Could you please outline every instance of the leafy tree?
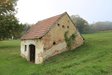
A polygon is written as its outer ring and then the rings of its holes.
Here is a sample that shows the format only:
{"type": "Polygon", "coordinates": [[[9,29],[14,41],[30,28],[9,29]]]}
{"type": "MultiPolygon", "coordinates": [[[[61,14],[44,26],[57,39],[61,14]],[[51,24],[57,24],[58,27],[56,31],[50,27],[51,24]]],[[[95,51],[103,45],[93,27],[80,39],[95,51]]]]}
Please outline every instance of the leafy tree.
{"type": "Polygon", "coordinates": [[[80,33],[89,33],[90,31],[88,22],[79,16],[77,15],[72,15],[71,18],[74,23],[75,25],[76,23],[76,26],[80,33]]]}
{"type": "Polygon", "coordinates": [[[22,31],[21,35],[25,34],[25,32],[26,34],[29,29],[30,29],[31,25],[26,23],[27,24],[22,24],[22,31]]]}
{"type": "Polygon", "coordinates": [[[15,12],[15,8],[17,0],[0,0],[0,16],[5,15],[14,14],[15,12]]]}
{"type": "Polygon", "coordinates": [[[105,22],[97,22],[93,24],[91,24],[91,26],[94,30],[95,31],[103,31],[108,30],[112,30],[112,22],[107,21],[105,22]]]}
{"type": "Polygon", "coordinates": [[[25,29],[24,28],[23,24],[19,24],[19,22],[15,16],[16,12],[16,9],[15,8],[17,0],[0,0],[0,40],[8,39],[14,37],[12,38],[17,38],[21,36],[21,32],[25,29]]]}

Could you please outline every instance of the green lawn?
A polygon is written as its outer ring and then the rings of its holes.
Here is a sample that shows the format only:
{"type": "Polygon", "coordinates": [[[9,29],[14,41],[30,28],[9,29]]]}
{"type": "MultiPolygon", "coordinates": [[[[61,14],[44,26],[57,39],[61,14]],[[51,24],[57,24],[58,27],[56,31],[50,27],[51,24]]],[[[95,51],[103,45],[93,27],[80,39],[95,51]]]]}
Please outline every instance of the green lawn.
{"type": "Polygon", "coordinates": [[[101,32],[93,34],[87,34],[83,35],[85,39],[85,44],[79,48],[75,50],[65,52],[51,58],[47,60],[42,64],[38,65],[27,62],[25,59],[21,58],[20,53],[20,41],[18,40],[11,41],[13,40],[7,41],[0,41],[0,75],[112,75],[112,32],[110,31],[108,32],[101,32]]]}

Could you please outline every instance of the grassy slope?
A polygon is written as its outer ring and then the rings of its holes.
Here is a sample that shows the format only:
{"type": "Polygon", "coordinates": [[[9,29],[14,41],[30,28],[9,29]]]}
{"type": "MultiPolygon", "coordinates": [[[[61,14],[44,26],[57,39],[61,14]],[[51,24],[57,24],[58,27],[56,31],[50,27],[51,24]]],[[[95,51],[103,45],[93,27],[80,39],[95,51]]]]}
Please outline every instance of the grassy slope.
{"type": "Polygon", "coordinates": [[[20,41],[1,41],[0,44],[0,75],[112,75],[112,32],[103,32],[99,33],[93,34],[88,34],[84,35],[84,37],[86,40],[84,45],[77,49],[72,51],[68,51],[61,54],[53,57],[49,59],[42,64],[38,65],[33,64],[28,62],[24,59],[20,57],[19,52],[20,46],[19,48],[20,41]]]}

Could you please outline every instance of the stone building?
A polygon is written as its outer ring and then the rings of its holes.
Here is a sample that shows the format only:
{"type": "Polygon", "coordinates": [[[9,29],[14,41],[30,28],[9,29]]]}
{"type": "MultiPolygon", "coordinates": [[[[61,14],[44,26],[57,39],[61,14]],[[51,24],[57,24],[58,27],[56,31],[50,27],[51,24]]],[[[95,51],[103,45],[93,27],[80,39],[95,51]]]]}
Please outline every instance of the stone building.
{"type": "Polygon", "coordinates": [[[74,41],[72,40],[73,43],[71,49],[74,49],[82,45],[84,41],[83,37],[80,34],[76,28],[74,23],[72,21],[70,17],[67,13],[66,11],[65,13],[63,13],[59,15],[48,18],[40,21],[34,25],[32,25],[32,26],[21,38],[21,56],[27,59],[27,60],[36,64],[42,63],[44,60],[50,57],[60,53],[68,50],[67,43],[65,40],[65,33],[68,32],[67,35],[68,38],[71,37],[72,34],[76,33],[76,36],[74,41]]]}

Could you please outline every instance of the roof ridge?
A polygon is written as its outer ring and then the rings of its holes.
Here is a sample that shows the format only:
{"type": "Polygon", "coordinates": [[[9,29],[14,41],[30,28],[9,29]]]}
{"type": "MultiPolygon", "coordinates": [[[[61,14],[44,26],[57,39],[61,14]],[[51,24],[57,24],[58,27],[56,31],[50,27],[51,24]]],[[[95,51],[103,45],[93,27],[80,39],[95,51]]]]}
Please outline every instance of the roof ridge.
{"type": "Polygon", "coordinates": [[[33,39],[42,37],[48,33],[52,27],[53,26],[54,26],[57,21],[65,14],[67,14],[67,12],[64,12],[64,13],[54,16],[38,21],[34,26],[33,24],[26,34],[23,35],[21,39],[33,39]]]}
{"type": "Polygon", "coordinates": [[[43,19],[38,21],[37,23],[40,22],[47,20],[54,17],[63,15],[64,14],[68,12],[64,12],[64,13],[53,16],[43,19]]]}

